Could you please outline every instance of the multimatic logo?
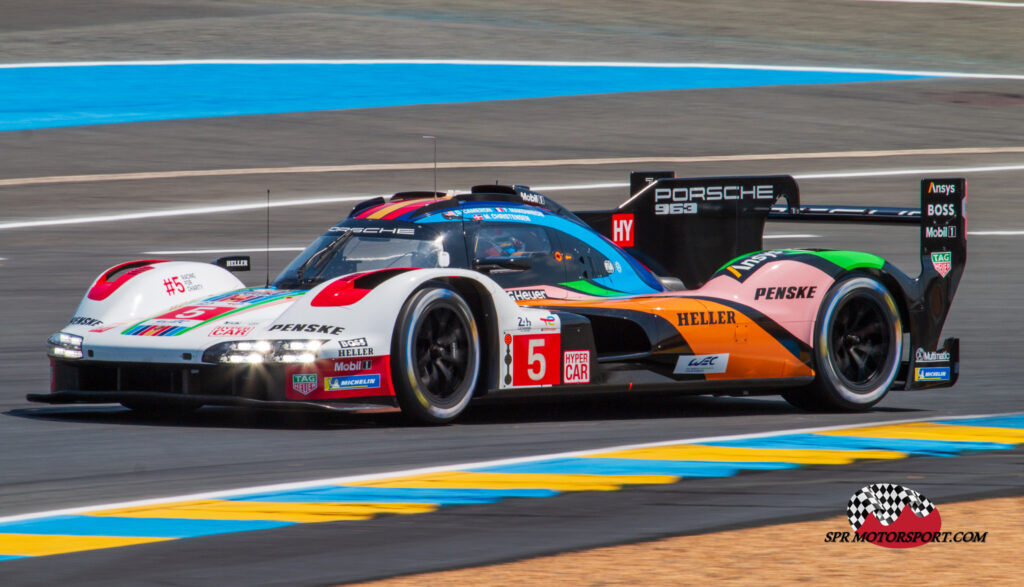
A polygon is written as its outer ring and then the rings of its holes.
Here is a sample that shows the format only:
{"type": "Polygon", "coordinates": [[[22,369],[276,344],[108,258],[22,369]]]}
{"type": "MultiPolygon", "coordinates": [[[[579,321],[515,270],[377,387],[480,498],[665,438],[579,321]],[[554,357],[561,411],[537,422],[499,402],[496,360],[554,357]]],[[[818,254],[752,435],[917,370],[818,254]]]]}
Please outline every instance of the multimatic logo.
{"type": "Polygon", "coordinates": [[[918,348],[915,355],[915,363],[936,362],[946,362],[950,361],[951,357],[950,353],[946,351],[927,351],[921,348],[918,348]]]}
{"type": "Polygon", "coordinates": [[[735,311],[697,311],[689,312],[677,313],[677,326],[698,326],[728,324],[735,324],[735,311]]]}
{"type": "Polygon", "coordinates": [[[816,291],[816,286],[780,286],[778,287],[766,287],[756,288],[754,299],[777,300],[806,299],[814,298],[816,291]]]}

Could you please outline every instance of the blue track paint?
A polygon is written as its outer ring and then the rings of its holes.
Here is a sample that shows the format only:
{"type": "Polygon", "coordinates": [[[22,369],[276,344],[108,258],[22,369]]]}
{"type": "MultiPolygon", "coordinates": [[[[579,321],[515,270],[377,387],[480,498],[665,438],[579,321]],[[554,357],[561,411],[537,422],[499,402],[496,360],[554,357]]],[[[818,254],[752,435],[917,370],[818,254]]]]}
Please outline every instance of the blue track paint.
{"type": "Polygon", "coordinates": [[[797,468],[796,464],[776,462],[711,462],[605,458],[567,458],[481,468],[470,470],[477,472],[523,474],[571,474],[619,476],[624,475],[664,475],[684,477],[725,477],[732,476],[743,470],[773,470],[797,468]]]}
{"type": "Polygon", "coordinates": [[[106,536],[131,537],[183,538],[244,531],[260,530],[293,525],[293,522],[284,522],[261,520],[208,520],[153,518],[135,518],[100,516],[56,516],[37,520],[0,524],[0,533],[49,535],[106,536]]]}
{"type": "Polygon", "coordinates": [[[820,435],[816,434],[796,434],[759,438],[701,443],[710,446],[723,446],[753,448],[834,450],[885,450],[896,451],[914,455],[941,456],[954,456],[962,452],[1012,449],[1015,445],[987,442],[922,440],[910,439],[862,437],[820,435]]]}
{"type": "Polygon", "coordinates": [[[949,425],[973,426],[1016,429],[1024,429],[1024,415],[1012,415],[1010,416],[1005,416],[981,418],[946,420],[939,423],[949,425]]]}
{"type": "Polygon", "coordinates": [[[899,74],[678,67],[592,66],[413,63],[356,64],[240,64],[194,63],[161,65],[128,64],[69,67],[20,67],[0,69],[0,131],[160,120],[504,100],[628,92],[907,80],[923,77],[899,74]]]}
{"type": "Polygon", "coordinates": [[[285,502],[308,503],[419,503],[447,505],[492,503],[506,498],[542,498],[557,495],[557,491],[545,489],[450,489],[335,486],[294,491],[260,493],[233,498],[234,501],[285,502]]]}
{"type": "MultiPolygon", "coordinates": [[[[256,491],[227,498],[233,501],[307,503],[313,510],[315,504],[346,503],[426,503],[444,506],[491,503],[508,498],[540,498],[558,495],[561,491],[549,488],[467,489],[430,487],[431,476],[422,477],[423,486],[415,488],[400,488],[344,485],[342,481],[292,490],[256,491]]],[[[50,514],[35,519],[0,523],[0,534],[181,538],[290,526],[294,523],[268,520],[205,520],[162,518],[138,518],[50,514]]],[[[442,477],[448,472],[467,471],[526,475],[666,475],[683,478],[726,477],[748,470],[773,470],[799,468],[800,462],[736,462],[608,458],[595,456],[550,456],[531,461],[467,468],[454,467],[438,471],[442,477]]],[[[679,442],[679,446],[720,446],[757,448],[863,451],[868,450],[890,450],[912,455],[950,457],[973,451],[1011,449],[1024,443],[1015,444],[977,441],[943,441],[830,435],[826,433],[791,433],[760,437],[695,443],[679,442]]],[[[998,428],[1024,429],[1024,414],[958,420],[935,420],[931,423],[998,428]]],[[[0,551],[0,561],[26,557],[0,551]]],[[[406,482],[413,483],[419,477],[410,477],[406,482]]],[[[851,451],[851,456],[859,459],[861,455],[851,451]]],[[[7,545],[15,544],[8,536],[7,545]]]]}

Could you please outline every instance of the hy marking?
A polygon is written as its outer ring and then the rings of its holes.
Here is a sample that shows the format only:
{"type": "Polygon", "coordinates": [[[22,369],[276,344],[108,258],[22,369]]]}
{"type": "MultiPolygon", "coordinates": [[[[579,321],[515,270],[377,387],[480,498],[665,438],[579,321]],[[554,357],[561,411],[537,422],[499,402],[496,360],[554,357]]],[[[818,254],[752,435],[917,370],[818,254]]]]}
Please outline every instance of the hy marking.
{"type": "Polygon", "coordinates": [[[683,439],[626,445],[515,458],[446,465],[374,474],[368,474],[243,488],[115,503],[101,504],[0,517],[0,524],[64,515],[75,515],[97,510],[117,509],[160,504],[168,502],[190,501],[229,498],[255,493],[264,493],[295,490],[332,485],[344,485],[362,482],[375,481],[459,470],[463,471],[488,467],[494,467],[592,455],[597,454],[684,444],[695,444],[764,438],[779,436],[836,431],[887,425],[1018,415],[1022,412],[1003,413],[881,421],[821,427],[720,436],[683,439]]]}
{"type": "MultiPolygon", "coordinates": [[[[437,169],[511,168],[532,167],[626,165],[657,163],[697,163],[846,158],[871,158],[905,156],[960,155],[979,155],[1024,153],[1024,147],[971,147],[967,148],[952,148],[785,153],[676,157],[630,157],[464,162],[437,162],[437,169]]],[[[420,163],[367,164],[324,166],[306,166],[165,171],[18,178],[0,179],[0,186],[13,186],[134,180],[171,179],[268,174],[299,174],[425,170],[434,168],[434,162],[420,163]]],[[[622,184],[600,184],[617,187],[622,184]]]]}

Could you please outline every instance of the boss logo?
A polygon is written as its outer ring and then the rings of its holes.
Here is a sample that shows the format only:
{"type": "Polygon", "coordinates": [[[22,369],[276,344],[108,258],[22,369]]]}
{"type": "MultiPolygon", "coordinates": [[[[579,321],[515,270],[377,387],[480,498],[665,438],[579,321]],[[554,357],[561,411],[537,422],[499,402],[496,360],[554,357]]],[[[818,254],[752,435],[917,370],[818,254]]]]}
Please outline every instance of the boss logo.
{"type": "Polygon", "coordinates": [[[956,211],[954,205],[950,203],[943,204],[927,204],[927,215],[932,216],[956,216],[956,211]]]}

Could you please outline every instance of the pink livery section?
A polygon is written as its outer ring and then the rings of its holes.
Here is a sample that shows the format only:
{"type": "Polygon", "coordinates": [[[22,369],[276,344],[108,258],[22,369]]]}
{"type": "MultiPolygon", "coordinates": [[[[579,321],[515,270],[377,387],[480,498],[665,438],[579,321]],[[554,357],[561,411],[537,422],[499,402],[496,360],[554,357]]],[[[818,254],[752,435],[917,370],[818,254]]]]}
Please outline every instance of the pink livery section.
{"type": "Polygon", "coordinates": [[[770,263],[740,282],[725,274],[714,278],[694,293],[733,301],[752,307],[780,325],[800,340],[811,346],[813,326],[821,300],[835,280],[822,270],[798,261],[781,259],[770,263]]]}

